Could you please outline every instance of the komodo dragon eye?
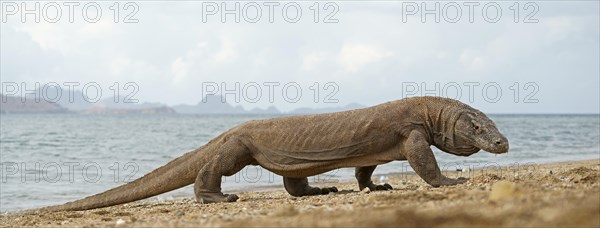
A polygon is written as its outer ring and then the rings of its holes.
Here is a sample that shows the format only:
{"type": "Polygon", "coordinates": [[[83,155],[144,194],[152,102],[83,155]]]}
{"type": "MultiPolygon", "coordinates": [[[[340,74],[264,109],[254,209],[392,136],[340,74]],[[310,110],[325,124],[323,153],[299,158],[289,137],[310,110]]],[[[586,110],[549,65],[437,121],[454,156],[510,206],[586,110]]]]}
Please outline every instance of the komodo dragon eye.
{"type": "Polygon", "coordinates": [[[480,127],[477,125],[475,125],[474,128],[476,130],[478,130],[480,127]]]}

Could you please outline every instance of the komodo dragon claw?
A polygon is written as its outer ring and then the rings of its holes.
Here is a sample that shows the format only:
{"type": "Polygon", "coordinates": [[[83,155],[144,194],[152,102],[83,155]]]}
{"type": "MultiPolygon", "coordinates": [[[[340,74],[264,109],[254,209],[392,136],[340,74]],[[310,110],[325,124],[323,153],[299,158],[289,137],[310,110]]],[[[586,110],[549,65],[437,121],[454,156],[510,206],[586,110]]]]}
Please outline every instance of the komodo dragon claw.
{"type": "Polygon", "coordinates": [[[321,188],[321,194],[329,194],[331,192],[338,192],[338,191],[337,187],[328,187],[330,188],[324,187],[326,188],[321,188]]]}
{"type": "Polygon", "coordinates": [[[392,190],[393,188],[392,186],[387,183],[386,183],[382,185],[378,185],[371,183],[369,185],[364,187],[361,189],[360,190],[364,189],[365,187],[369,188],[370,191],[381,191],[392,190]]]}

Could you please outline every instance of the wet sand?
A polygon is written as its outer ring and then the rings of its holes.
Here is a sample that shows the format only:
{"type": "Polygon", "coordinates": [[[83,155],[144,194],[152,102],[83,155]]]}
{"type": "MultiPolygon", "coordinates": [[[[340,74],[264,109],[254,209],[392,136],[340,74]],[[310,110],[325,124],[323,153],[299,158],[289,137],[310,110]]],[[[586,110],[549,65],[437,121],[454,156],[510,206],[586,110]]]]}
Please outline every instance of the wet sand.
{"type": "MultiPolygon", "coordinates": [[[[359,192],[356,183],[322,183],[317,186],[335,186],[342,191],[334,194],[304,197],[292,197],[283,190],[238,193],[239,202],[202,205],[195,203],[192,197],[160,202],[152,201],[142,201],[105,208],[79,212],[62,212],[27,215],[12,213],[0,215],[0,226],[19,227],[23,226],[128,227],[170,226],[174,227],[223,226],[227,227],[256,226],[402,226],[430,227],[435,226],[569,226],[600,227],[600,159],[517,167],[508,167],[445,173],[450,177],[470,177],[468,181],[462,185],[433,188],[413,174],[388,175],[385,181],[395,188],[389,191],[359,192]]],[[[380,178],[373,178],[376,183],[380,178]]]]}

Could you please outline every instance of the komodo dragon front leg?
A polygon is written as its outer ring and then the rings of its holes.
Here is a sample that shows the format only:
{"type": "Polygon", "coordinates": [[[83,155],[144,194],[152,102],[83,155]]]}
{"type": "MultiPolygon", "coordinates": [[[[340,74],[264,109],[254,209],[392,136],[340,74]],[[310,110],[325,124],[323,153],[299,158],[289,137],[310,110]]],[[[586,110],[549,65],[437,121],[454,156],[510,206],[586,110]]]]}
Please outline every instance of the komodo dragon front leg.
{"type": "Polygon", "coordinates": [[[371,191],[385,190],[389,190],[393,189],[392,186],[386,183],[382,185],[376,185],[372,182],[371,178],[374,171],[376,167],[376,165],[372,166],[360,167],[356,167],[355,172],[355,176],[358,182],[359,188],[362,192],[363,189],[368,187],[371,191]]]}
{"type": "Polygon", "coordinates": [[[331,192],[336,192],[339,190],[335,187],[323,188],[313,187],[309,186],[308,182],[308,178],[305,177],[301,178],[297,178],[283,177],[284,186],[286,190],[290,195],[298,197],[303,196],[314,195],[327,194],[331,192]]]}
{"type": "Polygon", "coordinates": [[[412,131],[404,144],[403,152],[410,165],[423,180],[432,186],[435,187],[460,184],[466,182],[465,178],[454,179],[443,176],[432,151],[424,135],[418,131],[412,131]]]}

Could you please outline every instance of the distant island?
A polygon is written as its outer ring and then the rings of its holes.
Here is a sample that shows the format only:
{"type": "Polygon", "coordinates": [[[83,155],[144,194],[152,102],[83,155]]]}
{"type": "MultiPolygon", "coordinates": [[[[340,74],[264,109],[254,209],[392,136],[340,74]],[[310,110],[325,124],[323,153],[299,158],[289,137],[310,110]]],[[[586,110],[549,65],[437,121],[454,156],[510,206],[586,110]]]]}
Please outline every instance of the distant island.
{"type": "Polygon", "coordinates": [[[133,109],[121,109],[117,108],[95,107],[91,108],[79,113],[85,114],[104,115],[145,115],[168,114],[176,114],[175,110],[171,108],[166,106],[160,107],[145,108],[133,109]]]}
{"type": "Polygon", "coordinates": [[[176,114],[175,110],[165,105],[159,104],[115,103],[113,98],[106,99],[95,103],[88,102],[82,99],[70,101],[60,100],[55,102],[51,102],[43,99],[36,99],[34,95],[28,96],[24,98],[0,94],[2,99],[0,102],[0,114],[33,114],[56,113],[74,113],[92,115],[144,115],[167,114],[176,114]]]}
{"type": "Polygon", "coordinates": [[[364,106],[355,103],[341,107],[336,107],[320,108],[316,109],[303,107],[302,108],[298,108],[286,113],[279,111],[276,107],[272,106],[265,109],[257,108],[246,110],[240,106],[234,106],[226,102],[222,102],[222,97],[217,95],[206,96],[205,100],[200,102],[195,105],[185,105],[185,104],[173,106],[176,112],[180,114],[310,114],[325,113],[343,111],[359,108],[363,108],[364,106]]]}
{"type": "Polygon", "coordinates": [[[0,114],[17,113],[66,113],[70,111],[60,105],[43,100],[36,101],[35,99],[27,99],[23,100],[19,97],[1,95],[0,106],[0,114]]]}
{"type": "Polygon", "coordinates": [[[89,115],[154,115],[177,114],[192,114],[196,115],[209,114],[313,114],[335,112],[361,108],[365,107],[355,103],[340,107],[317,108],[317,109],[303,107],[284,113],[272,106],[265,109],[257,108],[246,110],[240,105],[234,106],[226,102],[222,102],[221,96],[215,95],[207,96],[204,101],[200,101],[195,105],[191,105],[181,104],[170,107],[166,104],[145,102],[143,103],[125,103],[121,97],[113,97],[104,99],[94,103],[88,102],[83,94],[79,91],[72,91],[75,95],[71,101],[68,97],[62,97],[56,101],[52,102],[41,99],[35,101],[35,95],[29,94],[24,100],[20,97],[3,95],[0,104],[0,114],[25,113],[73,113],[89,115]]]}

